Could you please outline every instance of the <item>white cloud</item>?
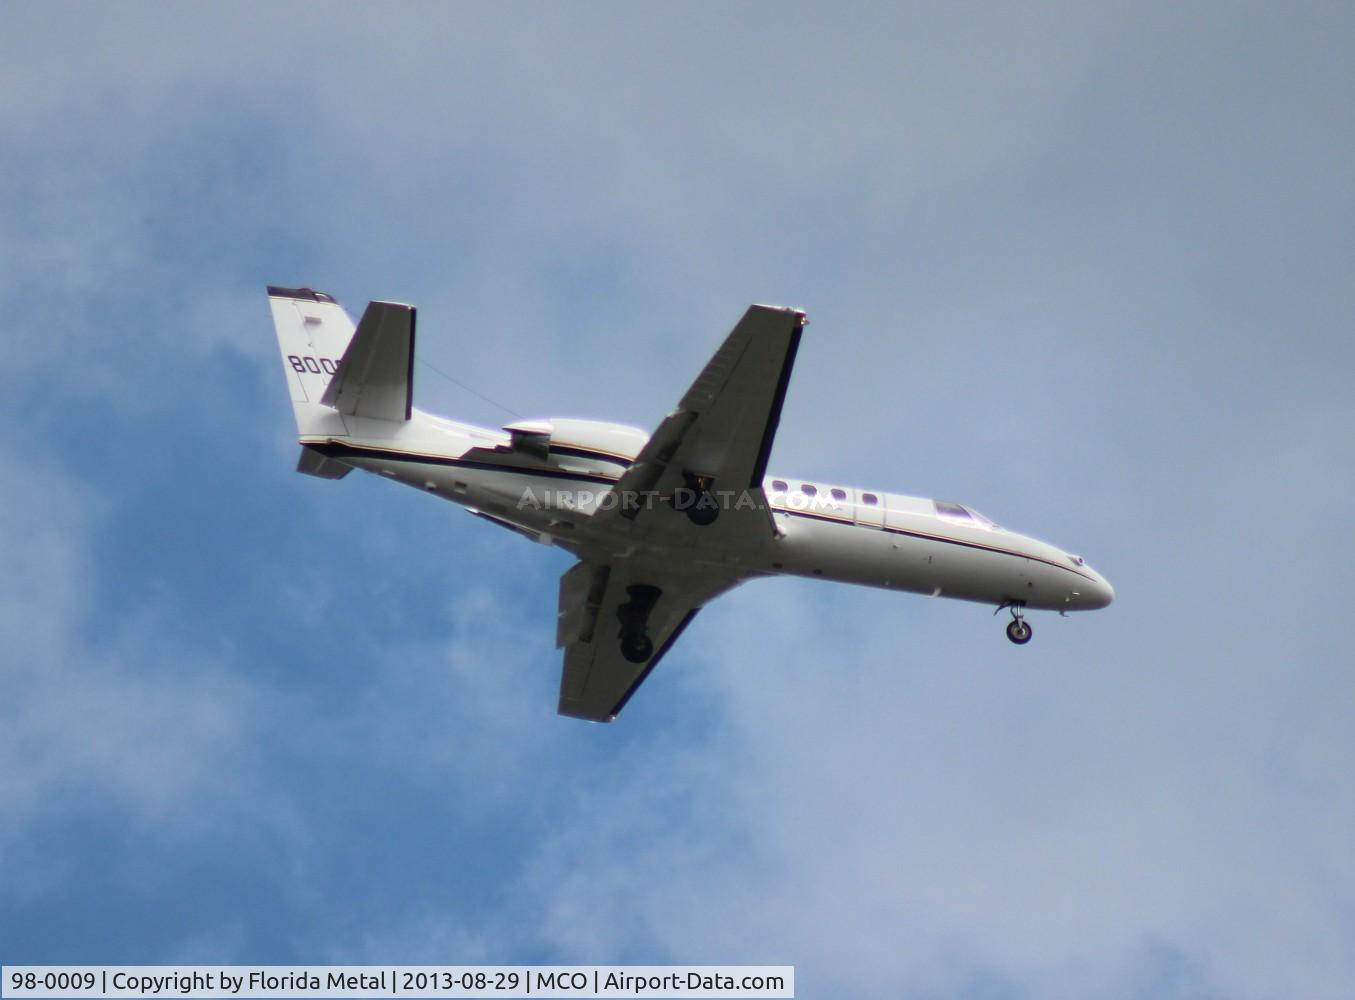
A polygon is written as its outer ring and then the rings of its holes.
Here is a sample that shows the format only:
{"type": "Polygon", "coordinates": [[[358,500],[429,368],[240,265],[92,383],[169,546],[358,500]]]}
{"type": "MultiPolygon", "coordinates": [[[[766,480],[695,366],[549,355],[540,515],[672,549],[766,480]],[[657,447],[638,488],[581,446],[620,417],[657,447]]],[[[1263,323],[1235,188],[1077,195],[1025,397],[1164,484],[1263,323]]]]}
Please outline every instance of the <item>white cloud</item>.
{"type": "MultiPolygon", "coordinates": [[[[990,15],[773,10],[571,12],[360,8],[298,26],[295,9],[55,11],[37,6],[8,11],[0,99],[12,179],[0,229],[6,338],[26,396],[45,401],[12,427],[18,442],[52,413],[223,415],[209,455],[261,449],[272,418],[192,390],[224,355],[275,367],[259,285],[305,280],[345,297],[407,296],[423,305],[422,349],[432,361],[518,409],[653,421],[749,299],[792,299],[814,315],[775,461],[788,470],[970,499],[1002,521],[1081,547],[1121,588],[1117,606],[1088,620],[1037,622],[1037,643],[1014,660],[986,610],[820,588],[754,584],[710,609],[613,730],[582,735],[553,722],[549,608],[521,605],[518,580],[559,570],[512,539],[511,573],[451,528],[445,597],[403,609],[383,591],[360,628],[329,586],[345,549],[257,585],[313,641],[342,619],[369,680],[298,681],[285,699],[210,637],[236,625],[206,616],[201,636],[168,627],[156,607],[125,623],[105,620],[99,587],[139,567],[100,565],[101,498],[119,491],[8,447],[16,488],[0,497],[1,718],[6,847],[40,857],[33,831],[83,809],[191,842],[208,801],[258,796],[278,807],[283,876],[293,897],[335,909],[325,851],[344,841],[344,802],[312,814],[282,806],[302,770],[269,769],[259,750],[313,743],[314,753],[435,795],[463,795],[468,828],[521,804],[537,841],[513,840],[498,858],[510,905],[479,917],[423,899],[379,908],[395,932],[350,924],[313,931],[336,955],[494,961],[504,946],[595,962],[619,957],[795,961],[807,982],[855,995],[940,994],[1340,996],[1351,981],[1350,688],[1339,603],[1355,581],[1337,543],[1351,511],[1348,289],[1329,276],[1349,219],[1339,192],[1319,183],[1350,148],[1348,121],[1324,109],[1347,80],[1307,33],[1272,41],[1266,17],[1057,8],[990,15]],[[52,59],[51,37],[81,59],[52,59]]],[[[409,524],[347,480],[308,523],[326,543],[360,531],[365,552],[399,558],[409,524]]],[[[427,377],[420,398],[454,411],[468,402],[427,377]]],[[[38,895],[62,860],[45,856],[22,891],[38,895]]],[[[468,878],[459,859],[420,855],[468,878]]]]}
{"type": "Polygon", "coordinates": [[[1214,675],[1187,676],[1187,664],[1079,663],[1058,650],[1014,664],[994,627],[980,645],[947,635],[958,656],[920,658],[916,651],[940,648],[926,606],[898,609],[898,629],[870,622],[887,601],[836,602],[830,626],[814,612],[824,589],[748,587],[704,637],[715,661],[699,665],[676,655],[664,668],[698,671],[720,710],[706,742],[671,754],[663,738],[648,740],[643,763],[618,762],[616,782],[584,792],[522,884],[522,909],[534,918],[528,929],[565,954],[798,963],[808,983],[856,995],[951,995],[989,979],[1017,992],[1069,998],[1165,992],[1164,976],[1190,995],[1340,997],[1355,970],[1341,949],[1340,911],[1351,886],[1342,832],[1352,819],[1344,807],[1312,798],[1303,784],[1316,775],[1303,760],[1276,760],[1264,735],[1232,726],[1230,706],[1209,707],[1214,675]],[[1147,679],[1084,676],[1092,671],[1147,670],[1147,679]],[[1229,730],[1233,739],[1201,744],[1198,734],[1212,726],[1229,730]]]}
{"type": "Polygon", "coordinates": [[[217,655],[183,643],[183,636],[150,607],[130,621],[110,621],[95,608],[108,568],[95,565],[89,553],[99,530],[101,501],[93,491],[61,469],[7,447],[4,466],[22,472],[22,489],[0,493],[0,546],[8,568],[0,582],[0,629],[5,653],[0,665],[0,775],[6,807],[6,848],[32,854],[38,867],[59,861],[45,857],[35,834],[45,823],[114,810],[146,836],[175,838],[200,833],[253,789],[257,758],[252,744],[256,726],[267,710],[257,691],[230,673],[217,655]]]}

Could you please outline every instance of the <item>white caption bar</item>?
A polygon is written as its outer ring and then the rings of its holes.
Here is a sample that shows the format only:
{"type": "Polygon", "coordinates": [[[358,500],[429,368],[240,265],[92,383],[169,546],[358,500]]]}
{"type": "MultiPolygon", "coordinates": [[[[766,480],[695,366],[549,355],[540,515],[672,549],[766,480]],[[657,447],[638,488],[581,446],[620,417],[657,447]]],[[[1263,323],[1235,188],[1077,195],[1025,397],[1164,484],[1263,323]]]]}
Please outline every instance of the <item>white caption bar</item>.
{"type": "Polygon", "coordinates": [[[394,997],[501,998],[541,997],[610,998],[771,998],[794,997],[794,966],[205,966],[189,966],[4,966],[0,996],[7,998],[128,998],[135,997],[226,998],[371,998],[394,997]]]}

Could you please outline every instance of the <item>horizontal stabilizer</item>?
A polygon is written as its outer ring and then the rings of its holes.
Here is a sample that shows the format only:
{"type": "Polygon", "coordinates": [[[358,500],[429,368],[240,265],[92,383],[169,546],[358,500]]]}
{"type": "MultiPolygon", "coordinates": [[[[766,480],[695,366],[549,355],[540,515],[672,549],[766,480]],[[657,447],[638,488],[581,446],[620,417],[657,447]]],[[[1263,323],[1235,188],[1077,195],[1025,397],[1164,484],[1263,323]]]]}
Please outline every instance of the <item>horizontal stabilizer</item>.
{"type": "Polygon", "coordinates": [[[348,415],[392,421],[408,421],[412,412],[412,390],[416,311],[413,306],[384,302],[371,302],[364,313],[331,381],[321,399],[322,403],[348,415]]]}
{"type": "Polygon", "coordinates": [[[352,467],[344,463],[328,457],[319,451],[309,446],[302,445],[296,471],[305,474],[324,479],[336,480],[341,479],[352,471],[352,467]]]}

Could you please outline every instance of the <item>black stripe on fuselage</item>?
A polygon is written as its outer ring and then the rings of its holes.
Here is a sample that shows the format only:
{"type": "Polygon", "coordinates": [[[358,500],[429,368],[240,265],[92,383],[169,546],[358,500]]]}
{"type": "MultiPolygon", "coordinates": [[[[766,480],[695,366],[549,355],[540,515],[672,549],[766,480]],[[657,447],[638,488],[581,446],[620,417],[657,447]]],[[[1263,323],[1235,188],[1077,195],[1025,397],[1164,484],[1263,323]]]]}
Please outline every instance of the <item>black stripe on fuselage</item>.
{"type": "MultiPolygon", "coordinates": [[[[312,443],[306,445],[331,458],[370,458],[447,467],[465,468],[595,483],[613,486],[618,480],[602,475],[545,468],[534,468],[411,453],[388,449],[357,445],[347,445],[334,442],[312,443]]],[[[1043,557],[1005,548],[966,541],[948,536],[886,526],[862,525],[848,519],[813,512],[773,506],[772,510],[795,516],[854,527],[866,527],[885,532],[1031,560],[1072,573],[1091,582],[1095,582],[1092,578],[1070,566],[1066,566],[1043,557]]]]}
{"type": "Polygon", "coordinates": [[[1092,578],[1074,568],[1040,556],[1000,547],[962,540],[949,536],[880,525],[857,525],[853,522],[833,516],[819,514],[814,512],[774,507],[774,510],[796,516],[834,523],[873,528],[888,533],[930,541],[936,541],[963,547],[1035,561],[1061,570],[1065,570],[1091,582],[1095,582],[1092,578]]]}
{"type": "Polygon", "coordinates": [[[597,474],[569,471],[551,468],[527,467],[480,461],[472,461],[444,456],[424,455],[385,448],[330,442],[308,444],[328,457],[340,459],[376,459],[445,467],[474,469],[567,480],[590,482],[615,486],[616,478],[597,474]]]}
{"type": "Polygon", "coordinates": [[[626,469],[631,465],[633,460],[622,455],[600,451],[572,445],[565,445],[549,444],[549,453],[619,465],[626,469]]]}

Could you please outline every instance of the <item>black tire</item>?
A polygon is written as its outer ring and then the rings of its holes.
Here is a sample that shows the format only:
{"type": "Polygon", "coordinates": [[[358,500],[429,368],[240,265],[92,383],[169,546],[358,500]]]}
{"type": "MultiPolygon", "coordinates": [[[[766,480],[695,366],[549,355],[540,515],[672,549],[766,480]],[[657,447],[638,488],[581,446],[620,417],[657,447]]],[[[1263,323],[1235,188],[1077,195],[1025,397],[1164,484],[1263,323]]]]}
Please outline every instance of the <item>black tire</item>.
{"type": "Polygon", "coordinates": [[[713,501],[707,504],[698,504],[690,508],[687,512],[689,519],[698,526],[707,526],[715,522],[719,514],[719,509],[713,501]]]}
{"type": "Polygon", "coordinates": [[[653,642],[645,633],[627,633],[622,636],[620,645],[622,654],[630,662],[639,664],[648,661],[653,653],[653,642]]]}
{"type": "Polygon", "coordinates": [[[1023,620],[1013,620],[1007,626],[1006,633],[1009,640],[1014,644],[1023,645],[1030,641],[1033,633],[1030,625],[1023,620]]]}

